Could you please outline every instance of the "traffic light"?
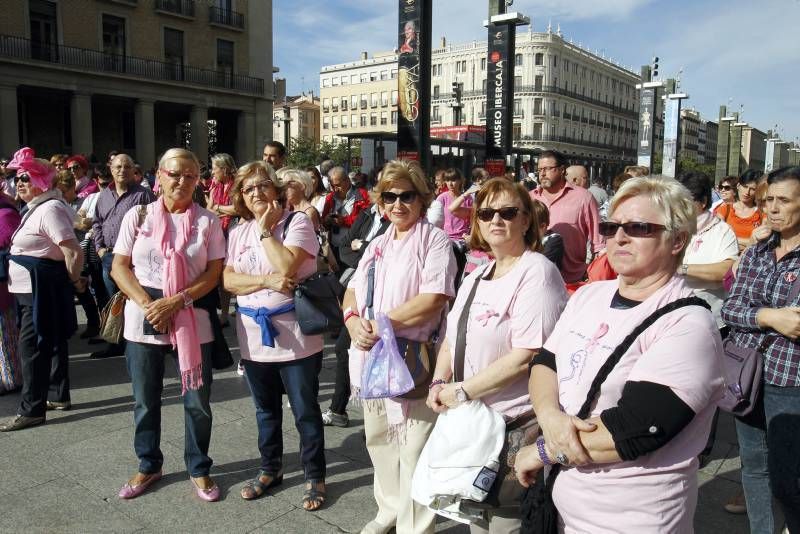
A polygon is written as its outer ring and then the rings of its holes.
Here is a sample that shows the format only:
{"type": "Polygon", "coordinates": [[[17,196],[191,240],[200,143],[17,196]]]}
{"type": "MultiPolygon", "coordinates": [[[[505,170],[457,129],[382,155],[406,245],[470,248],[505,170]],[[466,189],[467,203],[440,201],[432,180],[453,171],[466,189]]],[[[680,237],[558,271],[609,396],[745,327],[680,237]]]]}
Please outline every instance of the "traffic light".
{"type": "Polygon", "coordinates": [[[658,55],[653,57],[652,66],[652,78],[655,79],[658,75],[659,63],[659,59],[658,55]]]}
{"type": "Polygon", "coordinates": [[[458,100],[456,101],[460,101],[461,97],[461,85],[457,82],[452,82],[451,98],[458,100]]]}

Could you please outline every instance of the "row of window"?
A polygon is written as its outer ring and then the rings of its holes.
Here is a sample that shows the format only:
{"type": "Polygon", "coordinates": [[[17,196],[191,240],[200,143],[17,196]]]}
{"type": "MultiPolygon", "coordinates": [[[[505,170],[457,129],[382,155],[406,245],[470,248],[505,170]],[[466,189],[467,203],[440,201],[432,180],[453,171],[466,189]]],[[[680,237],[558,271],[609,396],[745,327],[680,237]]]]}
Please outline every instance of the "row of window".
{"type": "Polygon", "coordinates": [[[384,107],[397,104],[398,94],[397,90],[366,94],[354,95],[322,99],[323,112],[330,112],[347,111],[349,106],[350,110],[362,109],[366,109],[368,106],[374,108],[379,106],[384,107]]]}
{"type": "Polygon", "coordinates": [[[358,114],[344,115],[329,117],[323,117],[322,130],[354,127],[380,126],[397,125],[397,111],[388,112],[384,111],[379,113],[375,112],[358,114]]]}
{"type": "Polygon", "coordinates": [[[356,74],[326,77],[321,80],[322,87],[330,87],[350,85],[379,81],[383,81],[397,78],[397,68],[391,68],[378,71],[366,71],[356,74]]]}

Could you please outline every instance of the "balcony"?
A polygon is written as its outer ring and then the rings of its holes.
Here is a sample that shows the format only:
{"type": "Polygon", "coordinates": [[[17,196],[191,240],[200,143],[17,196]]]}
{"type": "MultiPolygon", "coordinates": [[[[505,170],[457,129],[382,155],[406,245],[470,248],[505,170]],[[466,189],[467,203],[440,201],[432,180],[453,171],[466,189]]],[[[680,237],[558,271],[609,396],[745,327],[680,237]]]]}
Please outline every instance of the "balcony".
{"type": "Polygon", "coordinates": [[[235,11],[222,9],[217,7],[209,7],[209,23],[243,30],[245,26],[244,14],[235,11]]]}
{"type": "Polygon", "coordinates": [[[195,18],[195,0],[155,0],[155,10],[158,12],[179,16],[185,18],[195,18]]]}
{"type": "Polygon", "coordinates": [[[264,80],[243,75],[235,75],[225,72],[194,67],[147,58],[110,54],[100,51],[60,45],[48,45],[15,36],[0,35],[0,58],[22,60],[26,65],[47,64],[56,65],[73,70],[98,72],[150,81],[178,82],[213,89],[226,89],[260,96],[264,96],[264,80]]]}

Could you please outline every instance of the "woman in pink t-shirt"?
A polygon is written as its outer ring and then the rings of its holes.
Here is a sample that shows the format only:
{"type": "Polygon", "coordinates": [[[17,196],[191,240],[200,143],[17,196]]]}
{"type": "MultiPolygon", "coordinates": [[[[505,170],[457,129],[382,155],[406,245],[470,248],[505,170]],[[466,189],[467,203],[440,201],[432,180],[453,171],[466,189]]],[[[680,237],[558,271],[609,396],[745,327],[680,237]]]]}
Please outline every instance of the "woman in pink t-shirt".
{"type": "Polygon", "coordinates": [[[210,395],[214,338],[208,307],[202,304],[218,284],[225,255],[225,241],[220,223],[213,213],[193,203],[193,194],[199,178],[199,163],[193,152],[174,147],[163,154],[157,174],[161,194],[158,200],[144,207],[134,207],[124,215],[115,248],[111,276],[128,299],[125,308],[124,337],[126,341],[126,358],[134,395],[134,447],[139,460],[138,472],[119,490],[119,498],[131,499],[139,496],[162,476],[163,456],[160,447],[161,400],[166,356],[171,355],[176,362],[180,373],[185,425],[185,462],[195,494],[204,501],[217,501],[220,496],[220,488],[209,476],[212,461],[208,454],[212,419],[210,395]]]}
{"type": "Polygon", "coordinates": [[[570,300],[543,349],[534,359],[529,386],[532,400],[544,436],[539,443],[519,451],[516,467],[519,480],[528,486],[542,466],[556,462],[563,464],[551,490],[564,532],[652,532],[681,534],[693,531],[693,517],[697,499],[697,457],[706,444],[716,405],[722,394],[721,339],[711,312],[696,304],[667,313],[637,337],[596,392],[587,420],[575,417],[586,400],[592,381],[615,348],[646,318],[658,309],[693,292],[676,272],[696,226],[695,208],[689,191],[672,178],[643,177],[627,180],[612,200],[609,220],[600,224],[600,233],[606,238],[609,261],[619,276],[618,280],[592,283],[579,289],[570,300]]]}
{"type": "Polygon", "coordinates": [[[305,490],[301,506],[307,511],[319,510],[325,500],[326,462],[324,452],[324,431],[320,408],[317,399],[322,358],[323,340],[321,335],[306,336],[301,332],[294,310],[293,288],[316,272],[316,257],[319,247],[312,223],[305,214],[287,211],[281,203],[281,190],[274,170],[267,162],[255,161],[244,165],[238,170],[232,191],[233,203],[241,220],[231,233],[228,245],[228,258],[224,272],[224,286],[237,297],[238,311],[236,325],[244,371],[256,409],[261,465],[256,477],[241,489],[241,498],[250,500],[260,497],[268,488],[281,484],[283,474],[282,391],[288,394],[301,442],[301,458],[305,479],[305,490]]]}
{"type": "MultiPolygon", "coordinates": [[[[533,419],[527,387],[527,371],[529,363],[544,344],[567,301],[563,280],[556,266],[540,253],[542,249],[539,226],[530,196],[525,188],[504,178],[496,178],[488,181],[477,194],[470,239],[472,246],[491,254],[494,260],[478,269],[465,279],[447,319],[447,335],[438,356],[436,368],[427,403],[437,414],[469,400],[480,399],[491,408],[502,414],[508,423],[522,424],[533,419]]],[[[507,510],[495,508],[487,510],[487,520],[492,532],[498,532],[499,522],[504,532],[520,528],[517,508],[507,510]]],[[[488,532],[473,524],[472,532],[488,532]]]]}
{"type": "MultiPolygon", "coordinates": [[[[374,190],[376,201],[384,210],[391,223],[384,234],[372,240],[367,247],[349,284],[343,302],[345,324],[352,340],[350,352],[350,380],[356,392],[360,389],[363,366],[367,353],[379,339],[376,318],[378,313],[387,314],[403,354],[410,350],[420,360],[433,349],[447,302],[455,295],[454,282],[456,267],[450,243],[445,233],[428,222],[423,216],[433,197],[421,167],[416,162],[392,161],[386,165],[374,190]]],[[[363,528],[364,533],[386,533],[394,526],[397,532],[433,532],[435,515],[428,508],[413,501],[410,492],[412,476],[421,451],[433,428],[436,416],[424,403],[430,374],[418,373],[426,379],[411,393],[412,397],[400,397],[364,401],[364,421],[367,449],[374,466],[375,490],[378,512],[377,517],[363,528]]]]}
{"type": "MultiPolygon", "coordinates": [[[[232,204],[232,197],[231,192],[236,172],[236,166],[233,157],[225,153],[218,153],[211,157],[212,166],[211,170],[212,176],[212,181],[208,191],[206,202],[209,210],[217,214],[220,219],[226,239],[236,212],[235,208],[232,204]]],[[[221,312],[220,322],[223,327],[229,326],[229,312],[231,295],[220,286],[219,291],[221,312]]]]}

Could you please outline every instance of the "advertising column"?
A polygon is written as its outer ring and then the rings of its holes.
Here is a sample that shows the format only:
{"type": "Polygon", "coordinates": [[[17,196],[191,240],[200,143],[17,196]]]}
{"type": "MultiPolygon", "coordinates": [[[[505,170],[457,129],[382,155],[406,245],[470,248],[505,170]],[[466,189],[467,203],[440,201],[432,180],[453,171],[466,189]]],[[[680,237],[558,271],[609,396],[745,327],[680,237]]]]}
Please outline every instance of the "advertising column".
{"type": "Polygon", "coordinates": [[[419,161],[425,171],[429,170],[430,154],[430,138],[429,133],[430,119],[431,31],[431,0],[399,0],[398,73],[398,93],[397,158],[419,161]]]}
{"type": "Polygon", "coordinates": [[[640,92],[639,134],[637,146],[637,165],[644,166],[652,170],[652,160],[654,133],[656,88],[652,87],[643,87],[640,92]]]}
{"type": "Polygon", "coordinates": [[[676,170],[680,117],[681,103],[683,98],[688,98],[688,95],[684,93],[672,93],[667,95],[666,99],[665,114],[664,137],[662,171],[662,175],[675,178],[676,170]]]}
{"type": "Polygon", "coordinates": [[[510,24],[498,24],[490,23],[489,27],[486,96],[486,154],[485,167],[491,176],[500,176],[505,172],[506,155],[511,153],[512,133],[513,79],[514,66],[512,61],[515,45],[515,26],[510,24]]]}

